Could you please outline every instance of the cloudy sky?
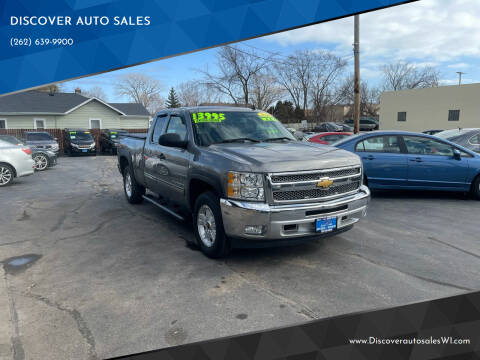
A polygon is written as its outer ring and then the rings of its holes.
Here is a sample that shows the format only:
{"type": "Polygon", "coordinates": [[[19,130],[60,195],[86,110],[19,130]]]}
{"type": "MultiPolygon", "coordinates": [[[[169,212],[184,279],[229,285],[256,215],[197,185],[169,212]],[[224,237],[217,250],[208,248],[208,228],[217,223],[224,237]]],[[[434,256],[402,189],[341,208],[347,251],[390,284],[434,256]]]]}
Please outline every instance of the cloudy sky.
{"type": "MultiPolygon", "coordinates": [[[[385,64],[398,61],[406,61],[420,65],[436,66],[440,71],[443,85],[458,84],[457,70],[464,72],[462,83],[480,82],[480,0],[421,0],[416,2],[360,15],[361,35],[361,77],[373,84],[378,84],[381,78],[380,67],[385,64]]],[[[348,60],[350,68],[353,72],[353,17],[342,19],[243,42],[238,45],[250,50],[254,47],[258,54],[266,56],[272,52],[286,55],[298,49],[327,49],[348,60]]],[[[208,63],[210,70],[215,63],[215,49],[212,49],[91,77],[65,83],[64,87],[65,91],[72,91],[77,86],[84,89],[99,85],[107,95],[108,101],[127,101],[115,95],[114,84],[120,75],[131,72],[141,72],[156,78],[164,85],[165,95],[170,87],[191,79],[201,77],[195,69],[203,69],[208,63]]]]}

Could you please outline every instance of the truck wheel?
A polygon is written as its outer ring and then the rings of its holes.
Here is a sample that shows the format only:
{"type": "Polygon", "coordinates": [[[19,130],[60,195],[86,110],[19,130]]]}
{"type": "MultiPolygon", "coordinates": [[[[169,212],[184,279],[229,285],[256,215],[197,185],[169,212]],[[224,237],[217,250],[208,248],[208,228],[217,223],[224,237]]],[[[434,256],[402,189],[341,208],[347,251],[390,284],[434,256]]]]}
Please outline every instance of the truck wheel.
{"type": "Polygon", "coordinates": [[[229,242],[224,231],[218,196],[212,192],[205,192],[196,199],[194,207],[193,220],[194,233],[199,247],[206,256],[212,258],[220,258],[226,256],[230,249],[229,242]]]}
{"type": "Polygon", "coordinates": [[[472,186],[472,193],[475,199],[480,200],[480,176],[477,176],[477,177],[473,183],[472,186]]]}
{"type": "Polygon", "coordinates": [[[14,172],[13,168],[9,165],[5,164],[0,164],[0,187],[9,185],[13,180],[14,176],[14,172]]]}
{"type": "Polygon", "coordinates": [[[124,192],[128,202],[132,204],[137,204],[143,202],[143,197],[142,197],[145,193],[146,189],[142,186],[137,183],[133,175],[129,166],[124,168],[123,178],[124,188],[124,192]]]}

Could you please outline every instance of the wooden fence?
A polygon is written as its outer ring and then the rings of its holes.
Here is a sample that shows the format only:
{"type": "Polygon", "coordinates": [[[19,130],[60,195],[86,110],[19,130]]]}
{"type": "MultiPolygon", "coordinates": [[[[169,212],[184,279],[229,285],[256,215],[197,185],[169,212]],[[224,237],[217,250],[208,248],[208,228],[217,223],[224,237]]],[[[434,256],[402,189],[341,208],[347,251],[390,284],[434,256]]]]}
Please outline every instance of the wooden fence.
{"type": "MultiPolygon", "coordinates": [[[[0,135],[12,135],[16,137],[21,140],[25,138],[24,133],[28,131],[38,131],[47,132],[53,137],[57,139],[59,146],[59,153],[62,154],[64,153],[64,140],[65,130],[59,129],[44,129],[40,130],[28,129],[0,129],[0,135]]],[[[99,152],[100,148],[99,143],[100,136],[102,129],[90,129],[87,131],[90,131],[95,140],[97,152],[99,152]]],[[[124,129],[130,133],[144,133],[148,132],[148,129],[124,129]]]]}

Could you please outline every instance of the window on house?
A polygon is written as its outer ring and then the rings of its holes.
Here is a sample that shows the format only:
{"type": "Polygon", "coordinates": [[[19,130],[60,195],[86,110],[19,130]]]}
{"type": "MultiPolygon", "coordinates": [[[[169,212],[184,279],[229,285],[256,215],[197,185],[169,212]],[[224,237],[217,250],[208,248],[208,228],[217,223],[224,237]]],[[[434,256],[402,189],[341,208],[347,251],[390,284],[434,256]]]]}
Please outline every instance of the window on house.
{"type": "Polygon", "coordinates": [[[448,121],[459,121],[460,110],[449,110],[448,117],[448,121]]]}
{"type": "Polygon", "coordinates": [[[101,129],[101,120],[99,119],[90,119],[90,129],[101,129]]]}
{"type": "Polygon", "coordinates": [[[34,119],[34,129],[39,130],[47,129],[46,128],[46,120],[44,119],[34,119]]]}
{"type": "Polygon", "coordinates": [[[7,124],[6,119],[0,119],[0,129],[5,129],[7,128],[7,124]]]}
{"type": "Polygon", "coordinates": [[[398,112],[397,117],[397,121],[401,122],[405,122],[406,121],[406,117],[407,113],[405,112],[398,112]]]}

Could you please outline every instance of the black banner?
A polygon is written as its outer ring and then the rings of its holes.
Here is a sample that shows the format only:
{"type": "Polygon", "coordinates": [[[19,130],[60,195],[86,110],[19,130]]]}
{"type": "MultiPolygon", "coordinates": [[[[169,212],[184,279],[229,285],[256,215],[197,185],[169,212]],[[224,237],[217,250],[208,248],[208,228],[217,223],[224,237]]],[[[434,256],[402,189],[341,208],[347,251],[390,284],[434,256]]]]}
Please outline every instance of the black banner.
{"type": "Polygon", "coordinates": [[[149,360],[157,359],[180,360],[268,360],[275,360],[366,359],[370,360],[381,359],[449,359],[453,360],[480,359],[480,292],[473,292],[450,297],[384,309],[339,316],[308,322],[303,324],[195,343],[121,357],[114,359],[149,360]]]}

